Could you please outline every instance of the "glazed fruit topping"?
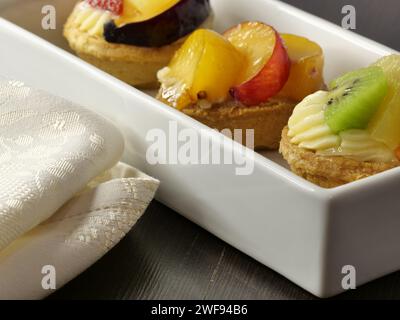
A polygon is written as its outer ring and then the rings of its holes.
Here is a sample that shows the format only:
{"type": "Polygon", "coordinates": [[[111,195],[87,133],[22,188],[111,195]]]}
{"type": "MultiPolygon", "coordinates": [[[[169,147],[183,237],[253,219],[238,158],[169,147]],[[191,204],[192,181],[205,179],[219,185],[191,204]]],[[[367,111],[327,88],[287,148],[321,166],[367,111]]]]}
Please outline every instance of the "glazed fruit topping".
{"type": "Polygon", "coordinates": [[[117,18],[115,22],[118,27],[130,23],[136,23],[148,20],[160,15],[165,12],[172,8],[176,5],[183,0],[124,0],[124,7],[123,14],[117,18]]]}
{"type": "Polygon", "coordinates": [[[291,62],[291,68],[289,78],[283,89],[279,92],[279,96],[288,98],[294,101],[301,101],[307,96],[319,90],[324,89],[325,84],[324,83],[323,73],[324,67],[324,57],[322,48],[316,43],[306,38],[297,35],[287,34],[280,34],[286,46],[291,62]]]}
{"type": "Polygon", "coordinates": [[[355,159],[359,161],[380,162],[400,161],[400,55],[390,55],[382,58],[369,67],[349,72],[331,82],[329,86],[329,91],[319,91],[306,97],[301,103],[297,105],[288,123],[289,129],[288,134],[291,138],[291,143],[297,144],[301,147],[314,150],[320,155],[329,156],[340,156],[355,159]]]}
{"type": "Polygon", "coordinates": [[[287,51],[281,38],[277,31],[270,26],[259,22],[245,22],[225,32],[224,35],[246,58],[246,63],[242,71],[240,84],[231,89],[231,93],[234,98],[246,105],[257,105],[266,101],[277,94],[283,88],[289,77],[291,63],[290,62],[287,51]]]}
{"type": "Polygon", "coordinates": [[[168,67],[161,70],[158,76],[161,83],[160,98],[167,103],[175,108],[182,109],[188,105],[206,101],[212,103],[222,102],[228,98],[229,88],[238,83],[238,74],[240,76],[243,57],[230,42],[214,31],[203,29],[199,29],[193,33],[176,53],[168,67]]]}
{"type": "Polygon", "coordinates": [[[260,22],[244,22],[226,31],[222,36],[207,30],[196,32],[185,42],[183,46],[175,55],[168,68],[159,73],[159,79],[162,85],[161,94],[163,100],[173,106],[180,109],[200,101],[204,104],[205,100],[212,104],[216,102],[223,102],[233,98],[247,106],[257,106],[276,96],[287,98],[297,101],[301,100],[306,96],[324,87],[323,74],[324,60],[322,50],[317,44],[302,37],[291,35],[284,35],[283,39],[273,27],[260,22]],[[284,38],[287,42],[289,48],[286,48],[284,38]],[[185,90],[177,89],[182,87],[184,83],[185,90]]]}
{"type": "Polygon", "coordinates": [[[101,9],[110,11],[115,14],[117,15],[121,15],[123,11],[123,0],[87,0],[87,3],[91,5],[93,7],[101,9]]]}
{"type": "Polygon", "coordinates": [[[386,77],[383,71],[380,67],[375,66],[350,72],[336,79],[330,84],[330,88],[325,115],[326,122],[333,132],[337,133],[349,129],[365,129],[372,117],[378,109],[380,104],[386,96],[388,89],[388,85],[386,77]]]}
{"type": "Polygon", "coordinates": [[[385,74],[388,82],[388,93],[375,114],[369,124],[368,129],[372,137],[387,144],[392,150],[400,146],[400,69],[400,55],[391,55],[382,58],[374,64],[381,68],[385,74]]]}
{"type": "Polygon", "coordinates": [[[105,25],[104,32],[105,39],[109,42],[126,44],[145,47],[159,47],[168,45],[189,34],[201,26],[211,14],[211,8],[208,0],[125,0],[124,3],[123,15],[105,25]]]}

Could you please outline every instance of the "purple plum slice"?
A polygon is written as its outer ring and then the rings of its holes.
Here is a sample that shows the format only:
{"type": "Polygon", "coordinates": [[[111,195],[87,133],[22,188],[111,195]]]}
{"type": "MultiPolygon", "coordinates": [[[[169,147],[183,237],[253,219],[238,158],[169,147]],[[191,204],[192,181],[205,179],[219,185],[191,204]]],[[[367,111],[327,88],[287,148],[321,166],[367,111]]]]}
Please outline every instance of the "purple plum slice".
{"type": "Polygon", "coordinates": [[[106,40],[111,43],[116,43],[132,45],[144,47],[160,47],[170,44],[194,31],[208,18],[211,13],[211,8],[209,0],[182,0],[166,11],[155,17],[145,21],[127,24],[118,28],[113,20],[104,25],[104,36],[106,40]]]}

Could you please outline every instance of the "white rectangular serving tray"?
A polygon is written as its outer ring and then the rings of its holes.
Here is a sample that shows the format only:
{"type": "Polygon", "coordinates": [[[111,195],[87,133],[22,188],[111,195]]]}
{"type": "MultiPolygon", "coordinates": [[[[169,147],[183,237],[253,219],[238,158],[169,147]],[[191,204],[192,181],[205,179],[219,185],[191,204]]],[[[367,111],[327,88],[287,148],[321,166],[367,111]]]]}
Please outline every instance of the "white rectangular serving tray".
{"type": "MultiPolygon", "coordinates": [[[[148,165],[145,156],[150,142],[145,139],[150,129],[159,128],[167,132],[170,120],[177,121],[179,129],[193,128],[199,132],[206,127],[192,119],[89,65],[61,48],[68,50],[61,34],[63,24],[75,1],[71,0],[1,0],[0,15],[23,28],[0,18],[0,76],[18,79],[86,106],[114,121],[126,137],[125,161],[158,178],[162,183],[157,199],[245,253],[278,272],[318,297],[328,297],[342,292],[343,266],[355,266],[357,286],[400,269],[400,198],[396,190],[400,190],[400,168],[334,189],[323,189],[306,181],[290,172],[276,153],[268,153],[264,156],[254,154],[254,174],[247,176],[236,176],[234,165],[148,165]],[[41,7],[50,4],[56,6],[58,27],[55,31],[44,31],[41,27],[41,7]],[[38,37],[21,28],[34,32],[38,37]]],[[[345,71],[364,66],[378,58],[394,51],[278,1],[270,0],[211,0],[215,11],[217,30],[221,31],[244,20],[259,20],[275,26],[279,31],[300,34],[318,42],[325,51],[327,80],[345,71]]],[[[221,138],[219,132],[202,133],[212,138],[222,149],[240,153],[241,147],[221,138]]]]}

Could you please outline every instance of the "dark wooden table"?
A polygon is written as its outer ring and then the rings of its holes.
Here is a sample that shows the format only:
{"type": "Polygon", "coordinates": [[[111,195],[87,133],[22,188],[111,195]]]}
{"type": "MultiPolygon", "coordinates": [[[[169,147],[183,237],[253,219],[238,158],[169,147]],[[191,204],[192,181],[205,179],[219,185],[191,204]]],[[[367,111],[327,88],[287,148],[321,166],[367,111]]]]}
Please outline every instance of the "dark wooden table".
{"type": "MultiPolygon", "coordinates": [[[[129,234],[109,253],[88,270],[50,297],[52,299],[314,299],[314,297],[283,277],[238,251],[154,200],[145,215],[129,234]]],[[[357,32],[394,48],[400,50],[400,0],[286,0],[285,1],[340,25],[342,19],[341,8],[347,4],[355,5],[357,12],[357,32]]],[[[336,297],[342,299],[400,299],[400,272],[398,272],[336,297]]]]}

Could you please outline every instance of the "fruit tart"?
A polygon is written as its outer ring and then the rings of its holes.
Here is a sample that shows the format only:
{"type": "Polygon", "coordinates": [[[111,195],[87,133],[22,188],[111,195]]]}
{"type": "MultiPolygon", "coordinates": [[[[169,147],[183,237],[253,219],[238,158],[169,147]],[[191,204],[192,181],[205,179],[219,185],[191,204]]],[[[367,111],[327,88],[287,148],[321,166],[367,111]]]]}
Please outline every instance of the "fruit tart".
{"type": "Polygon", "coordinates": [[[64,34],[70,46],[81,58],[107,72],[132,85],[145,88],[152,88],[158,85],[156,75],[158,70],[168,64],[176,50],[180,47],[186,36],[201,26],[209,26],[212,22],[212,15],[209,0],[86,0],[78,2],[68,19],[64,27],[64,34]]]}
{"type": "Polygon", "coordinates": [[[327,91],[319,91],[306,97],[301,103],[296,106],[287,126],[283,131],[280,151],[294,172],[310,181],[327,188],[339,186],[399,166],[400,148],[400,55],[391,55],[381,59],[369,67],[350,72],[331,82],[327,91]]]}
{"type": "Polygon", "coordinates": [[[222,35],[208,29],[199,29],[190,36],[176,53],[168,66],[159,71],[158,78],[161,83],[158,99],[212,128],[220,130],[230,129],[232,133],[235,129],[242,129],[242,143],[246,144],[246,129],[254,129],[254,148],[259,149],[278,149],[282,129],[286,125],[295,105],[307,95],[324,87],[323,74],[324,59],[322,49],[315,43],[305,38],[293,35],[281,35],[272,27],[260,22],[244,22],[228,30],[222,35]]]}

